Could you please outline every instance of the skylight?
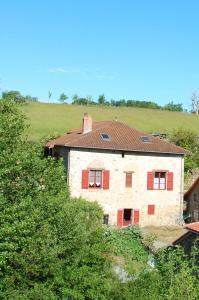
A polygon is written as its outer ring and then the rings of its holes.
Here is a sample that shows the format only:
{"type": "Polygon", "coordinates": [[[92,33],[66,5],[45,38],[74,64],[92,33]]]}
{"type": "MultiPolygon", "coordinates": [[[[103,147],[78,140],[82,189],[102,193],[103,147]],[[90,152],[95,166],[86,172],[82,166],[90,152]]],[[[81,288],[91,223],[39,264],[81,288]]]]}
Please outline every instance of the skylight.
{"type": "Polygon", "coordinates": [[[145,143],[150,143],[152,140],[150,136],[140,136],[141,140],[145,143]]]}
{"type": "Polygon", "coordinates": [[[103,141],[110,141],[110,136],[106,133],[101,133],[100,136],[103,141]]]}

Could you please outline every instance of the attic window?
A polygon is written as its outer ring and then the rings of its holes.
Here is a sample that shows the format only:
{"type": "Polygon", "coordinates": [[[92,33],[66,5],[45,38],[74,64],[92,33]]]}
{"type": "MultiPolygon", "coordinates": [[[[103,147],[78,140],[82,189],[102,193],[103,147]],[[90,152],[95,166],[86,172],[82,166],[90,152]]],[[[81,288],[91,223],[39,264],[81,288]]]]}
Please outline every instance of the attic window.
{"type": "Polygon", "coordinates": [[[110,136],[106,133],[101,133],[100,135],[102,140],[105,141],[110,141],[110,136]]]}
{"type": "Polygon", "coordinates": [[[150,136],[142,136],[140,137],[142,141],[142,142],[146,143],[150,143],[152,140],[150,136]]]}

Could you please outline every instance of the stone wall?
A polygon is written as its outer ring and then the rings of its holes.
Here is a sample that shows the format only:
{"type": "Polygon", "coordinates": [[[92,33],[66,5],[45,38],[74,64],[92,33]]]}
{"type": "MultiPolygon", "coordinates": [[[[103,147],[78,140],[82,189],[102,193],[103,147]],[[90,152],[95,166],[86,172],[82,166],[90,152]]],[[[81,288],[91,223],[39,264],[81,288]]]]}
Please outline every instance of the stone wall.
{"type": "Polygon", "coordinates": [[[129,208],[140,210],[140,226],[173,226],[182,224],[183,200],[183,177],[184,163],[183,158],[179,156],[158,154],[125,153],[123,158],[121,152],[108,151],[98,150],[100,151],[91,150],[71,149],[69,153],[69,185],[72,196],[77,197],[82,197],[91,201],[97,201],[102,207],[105,214],[109,214],[109,223],[113,225],[117,225],[117,213],[118,209],[129,208]],[[110,171],[110,186],[108,190],[84,189],[81,188],[82,176],[82,171],[88,168],[99,169],[103,168],[110,171]],[[167,170],[174,173],[174,180],[173,191],[161,190],[147,190],[147,173],[154,170],[167,170]],[[132,177],[132,188],[125,188],[125,171],[133,172],[132,177]],[[148,204],[155,204],[155,215],[148,215],[148,204]]]}

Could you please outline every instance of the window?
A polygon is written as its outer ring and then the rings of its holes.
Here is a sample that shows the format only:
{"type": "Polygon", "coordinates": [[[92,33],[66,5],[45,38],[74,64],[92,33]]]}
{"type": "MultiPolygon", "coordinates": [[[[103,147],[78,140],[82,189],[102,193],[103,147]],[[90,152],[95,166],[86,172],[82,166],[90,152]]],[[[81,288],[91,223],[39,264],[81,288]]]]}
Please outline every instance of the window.
{"type": "Polygon", "coordinates": [[[155,213],[155,205],[148,205],[148,215],[154,215],[155,213]]]}
{"type": "Polygon", "coordinates": [[[89,182],[89,188],[101,188],[102,186],[102,171],[100,170],[90,170],[89,173],[88,184],[89,182]]]}
{"type": "Polygon", "coordinates": [[[101,133],[101,135],[100,135],[102,140],[105,141],[109,141],[110,140],[110,136],[106,133],[101,133]]]}
{"type": "Polygon", "coordinates": [[[128,187],[132,187],[132,172],[126,172],[126,177],[125,186],[128,187]]]}
{"type": "Polygon", "coordinates": [[[151,172],[147,172],[147,190],[162,190],[173,191],[174,185],[174,176],[173,172],[165,171],[153,171],[151,172]]]}
{"type": "Polygon", "coordinates": [[[156,190],[165,190],[166,188],[166,172],[155,172],[154,176],[153,185],[153,189],[156,190]]]}
{"type": "Polygon", "coordinates": [[[140,137],[142,141],[142,142],[146,143],[150,143],[152,140],[150,136],[142,136],[140,137]]]}
{"type": "Polygon", "coordinates": [[[103,224],[104,224],[108,225],[109,221],[109,215],[107,214],[106,213],[103,217],[103,224]]]}
{"type": "Polygon", "coordinates": [[[82,170],[82,178],[81,185],[82,189],[97,189],[104,188],[102,189],[107,190],[109,189],[110,177],[110,171],[108,170],[90,170],[86,169],[88,170],[82,170]]]}

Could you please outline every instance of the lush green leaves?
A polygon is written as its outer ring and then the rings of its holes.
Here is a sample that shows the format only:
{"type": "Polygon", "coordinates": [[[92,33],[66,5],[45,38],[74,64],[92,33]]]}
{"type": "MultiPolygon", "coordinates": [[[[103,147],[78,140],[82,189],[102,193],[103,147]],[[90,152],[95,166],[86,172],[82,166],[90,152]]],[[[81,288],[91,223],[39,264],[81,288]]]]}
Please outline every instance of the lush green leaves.
{"type": "Polygon", "coordinates": [[[0,108],[1,131],[0,182],[0,299],[104,299],[111,288],[110,264],[103,229],[101,225],[102,211],[96,203],[90,203],[80,199],[71,199],[67,189],[66,178],[62,161],[57,161],[52,158],[44,158],[42,145],[29,143],[22,135],[25,127],[24,118],[12,101],[0,101],[0,108]]]}
{"type": "Polygon", "coordinates": [[[60,102],[65,103],[66,100],[67,102],[68,97],[65,93],[61,93],[59,99],[60,102]]]}
{"type": "Polygon", "coordinates": [[[142,242],[142,239],[141,232],[138,227],[134,226],[129,226],[129,227],[116,230],[108,227],[106,231],[107,241],[107,242],[116,256],[124,258],[124,265],[128,272],[135,274],[135,273],[139,272],[143,268],[142,267],[146,268],[147,262],[149,255],[144,246],[142,242]]]}
{"type": "Polygon", "coordinates": [[[198,138],[196,134],[191,131],[180,129],[178,129],[174,131],[170,137],[170,141],[178,146],[182,147],[190,151],[190,155],[186,155],[185,158],[185,171],[186,173],[199,166],[199,147],[198,138]]]}

